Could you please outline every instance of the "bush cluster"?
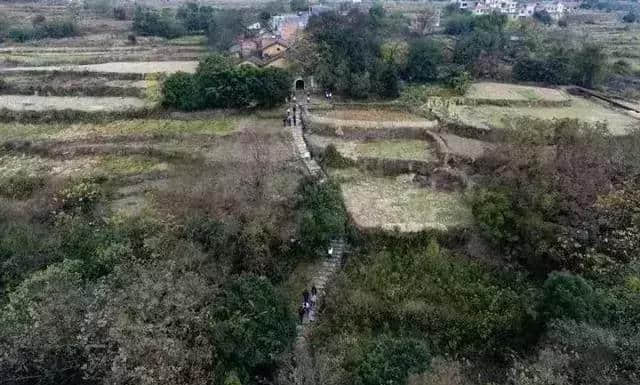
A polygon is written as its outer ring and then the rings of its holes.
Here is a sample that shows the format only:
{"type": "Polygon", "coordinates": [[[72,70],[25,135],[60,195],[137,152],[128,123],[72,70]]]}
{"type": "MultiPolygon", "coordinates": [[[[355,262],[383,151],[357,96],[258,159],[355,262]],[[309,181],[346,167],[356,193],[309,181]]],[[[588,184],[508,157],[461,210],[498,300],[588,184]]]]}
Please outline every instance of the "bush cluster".
{"type": "Polygon", "coordinates": [[[588,87],[592,87],[602,80],[606,66],[606,57],[601,47],[591,44],[585,44],[580,50],[566,50],[560,49],[551,52],[547,55],[542,57],[523,57],[516,62],[513,68],[513,75],[515,79],[523,81],[531,81],[540,82],[548,84],[565,84],[576,83],[588,87]]]}
{"type": "Polygon", "coordinates": [[[342,196],[339,185],[333,181],[319,184],[314,179],[307,179],[299,187],[297,204],[299,239],[303,249],[318,255],[326,255],[326,251],[331,240],[343,236],[346,230],[347,216],[342,200],[342,196]]]}
{"type": "Polygon", "coordinates": [[[151,8],[140,6],[135,7],[133,19],[133,30],[138,34],[144,36],[159,36],[167,38],[173,38],[181,36],[185,34],[185,28],[175,17],[171,10],[165,8],[161,11],[151,8]]]}
{"type": "Polygon", "coordinates": [[[80,33],[77,24],[71,19],[54,19],[52,20],[46,20],[29,25],[15,26],[8,29],[6,33],[7,37],[17,42],[23,42],[31,40],[35,40],[48,38],[52,38],[56,39],[76,36],[80,33]]]}
{"type": "Polygon", "coordinates": [[[163,85],[163,102],[164,106],[185,110],[193,110],[211,108],[264,107],[270,107],[281,103],[289,94],[292,79],[288,72],[275,68],[267,68],[263,69],[246,66],[234,66],[229,59],[219,56],[212,56],[201,62],[196,73],[192,75],[181,73],[173,74],[166,79],[163,85]]]}

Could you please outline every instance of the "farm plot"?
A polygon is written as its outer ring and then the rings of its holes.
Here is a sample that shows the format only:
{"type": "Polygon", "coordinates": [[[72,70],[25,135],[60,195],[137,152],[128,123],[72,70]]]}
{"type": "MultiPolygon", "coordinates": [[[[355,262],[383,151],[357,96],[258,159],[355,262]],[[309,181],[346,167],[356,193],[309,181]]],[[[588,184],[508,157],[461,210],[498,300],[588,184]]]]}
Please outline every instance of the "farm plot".
{"type": "Polygon", "coordinates": [[[0,188],[0,198],[19,205],[25,204],[32,196],[80,181],[100,184],[106,210],[134,215],[150,210],[172,213],[207,206],[211,214],[230,215],[234,209],[251,210],[264,204],[270,207],[287,206],[303,173],[291,150],[288,132],[283,129],[277,120],[259,120],[252,117],[220,116],[206,119],[115,121],[103,124],[0,124],[1,149],[0,154],[0,181],[32,186],[26,194],[0,188]],[[259,195],[261,204],[255,203],[259,195]]]}
{"type": "Polygon", "coordinates": [[[314,111],[314,115],[332,119],[343,120],[370,121],[393,121],[397,122],[406,121],[424,121],[425,119],[419,116],[406,112],[381,109],[333,109],[331,110],[322,110],[314,111]]]}
{"type": "Polygon", "coordinates": [[[198,62],[196,61],[149,61],[147,62],[114,62],[97,64],[81,65],[59,66],[37,66],[5,68],[1,70],[6,73],[17,72],[26,72],[30,73],[35,72],[86,72],[103,73],[126,74],[139,74],[141,75],[153,73],[174,73],[179,71],[191,73],[195,72],[198,62]]]}
{"type": "Polygon", "coordinates": [[[501,129],[509,127],[514,118],[557,119],[565,118],[578,119],[588,123],[605,122],[613,135],[624,135],[631,128],[638,125],[640,121],[623,112],[608,108],[599,103],[583,98],[571,96],[571,106],[567,107],[516,107],[484,106],[472,106],[460,105],[450,106],[449,112],[453,118],[467,125],[487,130],[494,128],[501,129]]]}
{"type": "Polygon", "coordinates": [[[465,205],[462,192],[447,192],[421,186],[413,181],[413,175],[409,174],[401,175],[394,178],[367,175],[353,169],[344,170],[330,170],[330,174],[340,182],[347,210],[357,225],[363,228],[379,228],[387,230],[399,229],[404,232],[413,232],[431,229],[443,230],[468,226],[471,222],[470,209],[465,205]]]}
{"type": "Polygon", "coordinates": [[[0,108],[16,111],[51,111],[72,110],[90,112],[107,112],[120,111],[128,109],[139,109],[151,107],[155,104],[143,99],[131,97],[72,97],[50,96],[52,97],[40,96],[10,95],[0,95],[0,108]]]}
{"type": "Polygon", "coordinates": [[[0,123],[0,138],[5,141],[23,139],[37,142],[42,141],[70,141],[89,140],[98,138],[103,139],[127,137],[143,138],[150,137],[176,138],[180,139],[184,137],[204,137],[208,136],[213,137],[229,135],[239,129],[239,119],[233,116],[221,116],[210,119],[191,119],[187,120],[169,119],[141,119],[121,120],[98,124],[81,123],[65,124],[36,124],[0,123]]]}
{"type": "Polygon", "coordinates": [[[334,144],[342,156],[355,160],[361,157],[389,159],[416,160],[426,162],[433,162],[437,160],[437,153],[431,142],[422,140],[400,139],[358,141],[359,140],[345,140],[333,137],[326,137],[314,135],[307,135],[307,139],[311,146],[324,148],[330,144],[334,144]]]}
{"type": "Polygon", "coordinates": [[[519,85],[489,82],[479,82],[472,85],[465,95],[465,97],[472,99],[504,100],[509,101],[565,101],[569,99],[569,95],[560,90],[548,88],[536,87],[519,85]]]}
{"type": "Polygon", "coordinates": [[[0,87],[0,93],[5,94],[31,95],[52,96],[126,96],[141,97],[145,96],[145,91],[150,81],[114,80],[104,76],[78,76],[75,74],[69,74],[59,73],[57,74],[47,74],[21,75],[5,76],[0,87]]]}

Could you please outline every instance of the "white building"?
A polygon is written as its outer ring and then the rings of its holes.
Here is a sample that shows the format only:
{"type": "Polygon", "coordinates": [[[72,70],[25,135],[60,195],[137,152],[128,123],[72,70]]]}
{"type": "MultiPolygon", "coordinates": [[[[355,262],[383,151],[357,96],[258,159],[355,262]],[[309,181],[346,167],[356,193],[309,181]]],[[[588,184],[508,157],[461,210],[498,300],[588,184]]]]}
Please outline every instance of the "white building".
{"type": "Polygon", "coordinates": [[[508,15],[513,18],[523,18],[532,17],[535,12],[545,10],[555,19],[558,19],[567,12],[568,8],[562,1],[546,1],[526,3],[519,3],[515,0],[451,0],[452,3],[458,4],[460,9],[470,11],[476,15],[482,15],[497,12],[508,15]]]}

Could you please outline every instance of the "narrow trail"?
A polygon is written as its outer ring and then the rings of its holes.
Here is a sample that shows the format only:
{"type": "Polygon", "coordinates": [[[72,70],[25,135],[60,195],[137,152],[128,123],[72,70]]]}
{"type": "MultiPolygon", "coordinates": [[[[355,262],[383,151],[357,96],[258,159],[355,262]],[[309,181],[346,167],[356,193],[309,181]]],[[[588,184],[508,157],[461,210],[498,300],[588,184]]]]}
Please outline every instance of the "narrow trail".
{"type": "MultiPolygon", "coordinates": [[[[308,288],[315,286],[317,290],[317,302],[313,311],[316,316],[314,320],[310,320],[306,315],[303,322],[297,327],[293,353],[294,367],[292,375],[295,385],[317,385],[315,376],[314,361],[310,343],[310,337],[314,322],[318,321],[317,310],[323,302],[328,282],[342,266],[342,260],[345,249],[345,243],[343,239],[336,239],[331,242],[330,247],[332,251],[313,273],[313,277],[308,284],[308,288]]],[[[325,183],[326,175],[320,166],[311,156],[303,135],[304,119],[302,109],[306,109],[306,105],[301,103],[296,110],[296,116],[297,126],[292,127],[294,149],[305,165],[310,175],[317,178],[319,183],[325,183]]],[[[298,100],[303,101],[304,94],[297,95],[298,100]]]]}

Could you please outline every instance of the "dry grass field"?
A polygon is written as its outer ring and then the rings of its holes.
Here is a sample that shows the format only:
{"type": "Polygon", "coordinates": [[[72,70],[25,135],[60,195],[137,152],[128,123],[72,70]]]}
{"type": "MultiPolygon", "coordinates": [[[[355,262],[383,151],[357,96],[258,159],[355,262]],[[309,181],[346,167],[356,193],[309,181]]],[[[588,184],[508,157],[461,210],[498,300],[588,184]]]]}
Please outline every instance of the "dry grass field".
{"type": "Polygon", "coordinates": [[[558,119],[565,118],[578,119],[589,123],[606,122],[611,133],[615,135],[625,135],[630,128],[640,125],[639,120],[623,112],[609,108],[600,103],[583,98],[571,96],[571,107],[511,107],[489,106],[485,105],[477,106],[456,105],[450,107],[450,112],[454,118],[468,125],[484,129],[499,128],[506,128],[514,118],[527,117],[539,119],[558,119]]]}
{"type": "Polygon", "coordinates": [[[97,64],[83,65],[53,66],[41,66],[19,67],[6,68],[1,71],[6,73],[17,72],[51,72],[55,71],[68,72],[83,72],[131,74],[168,73],[173,73],[179,71],[193,73],[197,67],[198,61],[152,61],[150,62],[113,62],[97,64]]]}
{"type": "Polygon", "coordinates": [[[380,122],[385,121],[391,122],[394,121],[424,121],[425,119],[419,116],[407,112],[378,109],[335,109],[331,110],[319,110],[314,112],[314,114],[323,117],[340,120],[372,121],[380,122]]]}
{"type": "MultiPolygon", "coordinates": [[[[265,207],[288,206],[302,172],[291,149],[289,133],[275,120],[257,119],[251,116],[215,116],[207,119],[187,120],[134,120],[95,124],[1,124],[0,180],[16,182],[21,180],[44,179],[46,185],[59,185],[65,181],[102,180],[106,194],[107,210],[135,216],[149,209],[170,214],[201,208],[222,217],[243,212],[253,212],[257,215],[269,215],[265,207]]],[[[22,205],[29,202],[31,195],[16,200],[0,196],[4,205],[22,205]]]]}
{"type": "Polygon", "coordinates": [[[472,85],[465,95],[465,97],[473,99],[491,99],[535,101],[542,100],[549,101],[563,101],[569,99],[569,95],[560,90],[549,88],[527,86],[511,84],[490,82],[479,82],[472,85]]]}
{"type": "Polygon", "coordinates": [[[344,140],[339,138],[314,135],[307,135],[307,140],[311,145],[319,147],[325,147],[330,144],[334,144],[342,156],[355,160],[362,157],[389,159],[415,160],[419,161],[432,162],[437,160],[437,155],[432,143],[428,141],[407,139],[371,140],[364,141],[352,140],[344,140]]]}
{"type": "Polygon", "coordinates": [[[431,229],[444,230],[452,228],[466,226],[471,223],[471,216],[470,211],[464,202],[462,192],[446,192],[420,186],[412,181],[413,175],[409,174],[401,175],[394,178],[372,176],[353,169],[344,170],[330,170],[330,174],[341,182],[341,187],[347,209],[357,225],[363,228],[381,228],[387,230],[397,229],[404,232],[413,232],[431,229]]]}
{"type": "Polygon", "coordinates": [[[92,112],[100,112],[107,111],[109,112],[153,107],[153,103],[143,99],[132,97],[89,97],[59,96],[37,96],[15,95],[0,95],[0,108],[5,108],[14,111],[37,111],[68,110],[92,112]]]}

